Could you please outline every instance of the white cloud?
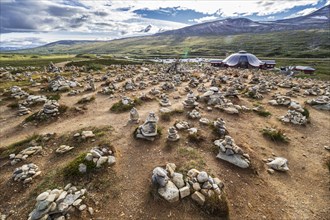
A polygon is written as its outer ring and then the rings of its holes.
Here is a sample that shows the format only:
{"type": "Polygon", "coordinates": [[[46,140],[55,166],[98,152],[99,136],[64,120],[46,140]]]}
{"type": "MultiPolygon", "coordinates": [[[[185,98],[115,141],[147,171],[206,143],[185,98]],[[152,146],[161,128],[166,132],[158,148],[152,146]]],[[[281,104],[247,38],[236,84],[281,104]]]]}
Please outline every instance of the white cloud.
{"type": "Polygon", "coordinates": [[[219,17],[213,16],[205,16],[207,17],[203,17],[198,19],[193,19],[189,21],[191,21],[199,23],[201,23],[205,22],[212,21],[219,19],[219,17]]]}
{"type": "Polygon", "coordinates": [[[317,10],[317,8],[307,8],[305,9],[300,11],[296,13],[292,14],[289,16],[285,17],[285,19],[293,18],[295,17],[307,15],[317,10]]]}

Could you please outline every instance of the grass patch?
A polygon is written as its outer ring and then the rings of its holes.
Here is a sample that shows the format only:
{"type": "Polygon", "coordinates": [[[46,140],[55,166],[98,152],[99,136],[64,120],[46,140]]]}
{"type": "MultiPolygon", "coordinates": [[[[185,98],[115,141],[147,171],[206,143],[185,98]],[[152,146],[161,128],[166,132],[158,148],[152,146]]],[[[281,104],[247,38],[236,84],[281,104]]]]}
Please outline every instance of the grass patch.
{"type": "Polygon", "coordinates": [[[46,95],[47,99],[52,100],[56,100],[56,101],[60,100],[61,96],[61,94],[59,93],[51,93],[53,94],[48,94],[46,95]]]}
{"type": "Polygon", "coordinates": [[[259,116],[266,117],[273,115],[268,111],[264,110],[259,110],[261,111],[256,111],[256,112],[259,116]]]}
{"type": "Polygon", "coordinates": [[[115,113],[120,113],[130,111],[132,108],[143,104],[144,100],[143,100],[139,98],[135,98],[133,101],[133,102],[126,104],[126,105],[122,103],[122,100],[117,101],[119,102],[114,103],[110,109],[110,111],[114,112],[115,113]]]}
{"type": "Polygon", "coordinates": [[[87,153],[82,153],[72,161],[67,164],[63,169],[63,174],[65,178],[75,178],[80,177],[96,169],[96,165],[93,161],[89,161],[85,160],[87,153]],[[81,164],[81,163],[85,164],[87,168],[87,169],[86,173],[83,173],[79,172],[79,164],[81,164]]]}
{"type": "Polygon", "coordinates": [[[282,130],[278,130],[274,128],[265,128],[262,130],[262,134],[274,142],[278,142],[287,143],[289,142],[289,139],[285,136],[283,131],[282,130]]]}
{"type": "Polygon", "coordinates": [[[95,96],[92,96],[88,97],[84,97],[79,100],[78,100],[77,104],[85,104],[95,101],[95,96]]]}
{"type": "Polygon", "coordinates": [[[219,195],[215,193],[215,194],[211,196],[206,198],[205,202],[202,208],[206,213],[219,217],[228,217],[229,213],[228,201],[224,193],[222,193],[219,197],[219,195]]]}
{"type": "MultiPolygon", "coordinates": [[[[30,115],[26,118],[24,120],[25,123],[34,121],[37,122],[44,122],[49,120],[54,119],[54,117],[43,115],[39,115],[39,112],[35,112],[34,114],[30,115]]],[[[64,105],[60,105],[58,108],[60,114],[62,114],[66,112],[69,108],[68,106],[64,105]]]]}
{"type": "Polygon", "coordinates": [[[41,136],[37,134],[32,134],[34,135],[29,136],[26,138],[22,140],[12,144],[4,148],[0,148],[0,158],[4,158],[9,156],[9,155],[13,153],[17,153],[26,148],[29,143],[34,140],[38,142],[39,141],[40,141],[41,136]]]}
{"type": "Polygon", "coordinates": [[[9,104],[8,103],[7,107],[14,109],[19,107],[19,103],[18,102],[14,102],[9,104]]]}
{"type": "Polygon", "coordinates": [[[199,143],[203,141],[205,141],[206,138],[199,132],[196,132],[198,133],[188,134],[187,139],[188,137],[189,142],[195,143],[199,143]]]}
{"type": "Polygon", "coordinates": [[[304,112],[302,112],[302,115],[306,117],[308,119],[310,117],[310,113],[308,109],[307,108],[303,108],[304,110],[304,112]]]}
{"type": "Polygon", "coordinates": [[[180,163],[179,161],[178,164],[178,172],[186,174],[190,169],[194,168],[200,170],[204,170],[204,168],[206,165],[206,164],[199,152],[195,149],[190,147],[181,147],[177,149],[177,152],[179,156],[179,158],[184,158],[184,161],[180,163]]]}
{"type": "Polygon", "coordinates": [[[175,115],[184,113],[184,110],[178,109],[174,109],[173,111],[161,113],[160,115],[160,119],[164,121],[170,121],[172,116],[175,115]]]}

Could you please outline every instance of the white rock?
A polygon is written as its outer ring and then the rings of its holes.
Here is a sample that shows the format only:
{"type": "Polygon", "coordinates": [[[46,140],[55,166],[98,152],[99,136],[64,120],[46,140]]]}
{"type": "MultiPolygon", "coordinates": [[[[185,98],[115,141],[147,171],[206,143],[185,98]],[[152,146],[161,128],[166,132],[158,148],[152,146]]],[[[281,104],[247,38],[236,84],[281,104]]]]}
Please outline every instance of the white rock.
{"type": "Polygon", "coordinates": [[[183,187],[179,189],[180,197],[181,199],[185,198],[185,197],[190,195],[190,188],[188,186],[184,186],[186,187],[183,187]]]}
{"type": "Polygon", "coordinates": [[[108,164],[111,165],[115,164],[116,162],[116,158],[113,156],[108,156],[108,164]]]}
{"type": "Polygon", "coordinates": [[[39,194],[36,199],[37,201],[41,201],[46,199],[49,195],[49,193],[48,192],[44,192],[40,194],[39,194]]]}
{"type": "Polygon", "coordinates": [[[208,181],[208,174],[204,171],[200,172],[197,176],[197,178],[198,182],[202,183],[208,181]]]}
{"type": "Polygon", "coordinates": [[[179,201],[179,191],[178,189],[173,182],[169,181],[168,182],[164,187],[159,188],[158,191],[159,195],[163,197],[163,198],[169,202],[174,202],[179,201]]]}
{"type": "Polygon", "coordinates": [[[185,186],[184,180],[183,179],[183,175],[180,173],[175,173],[177,172],[173,173],[172,182],[173,180],[173,182],[179,189],[185,186]]]}
{"type": "Polygon", "coordinates": [[[98,168],[102,166],[103,164],[107,162],[108,158],[109,157],[103,156],[102,157],[101,156],[97,162],[96,167],[98,167],[98,168]]]}

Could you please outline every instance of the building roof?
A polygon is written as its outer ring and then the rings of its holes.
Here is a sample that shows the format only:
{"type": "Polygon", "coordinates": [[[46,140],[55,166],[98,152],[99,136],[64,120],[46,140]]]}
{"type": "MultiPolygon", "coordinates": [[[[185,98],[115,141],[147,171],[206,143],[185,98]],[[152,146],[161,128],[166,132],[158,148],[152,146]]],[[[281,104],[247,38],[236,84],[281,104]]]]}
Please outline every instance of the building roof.
{"type": "Polygon", "coordinates": [[[250,65],[254,67],[259,67],[264,64],[264,62],[260,60],[254,55],[245,51],[240,51],[237,53],[235,53],[229,56],[225,59],[222,62],[228,66],[231,67],[238,66],[243,63],[241,62],[246,62],[246,60],[249,64],[250,65]]]}
{"type": "Polygon", "coordinates": [[[296,70],[305,71],[315,71],[315,69],[311,67],[307,66],[296,66],[295,68],[296,70]]]}

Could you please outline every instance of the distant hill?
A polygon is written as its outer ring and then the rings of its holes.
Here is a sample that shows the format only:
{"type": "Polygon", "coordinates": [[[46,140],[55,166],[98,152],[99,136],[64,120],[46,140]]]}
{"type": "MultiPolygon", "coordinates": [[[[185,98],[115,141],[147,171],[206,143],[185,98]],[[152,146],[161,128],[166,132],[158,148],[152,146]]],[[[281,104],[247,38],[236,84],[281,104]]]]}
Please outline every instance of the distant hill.
{"type": "Polygon", "coordinates": [[[149,36],[128,38],[109,41],[59,41],[39,47],[31,49],[16,51],[19,53],[70,53],[74,54],[81,53],[110,54],[135,55],[140,57],[143,56],[174,56],[187,52],[192,56],[224,56],[228,53],[243,49],[261,56],[305,57],[330,57],[329,22],[330,6],[326,6],[306,16],[267,22],[254,21],[244,18],[227,19],[199,24],[175,30],[164,32],[149,36]]]}

